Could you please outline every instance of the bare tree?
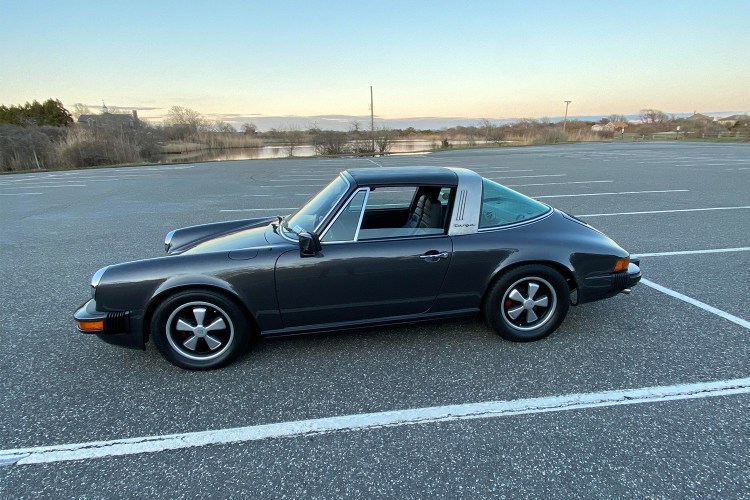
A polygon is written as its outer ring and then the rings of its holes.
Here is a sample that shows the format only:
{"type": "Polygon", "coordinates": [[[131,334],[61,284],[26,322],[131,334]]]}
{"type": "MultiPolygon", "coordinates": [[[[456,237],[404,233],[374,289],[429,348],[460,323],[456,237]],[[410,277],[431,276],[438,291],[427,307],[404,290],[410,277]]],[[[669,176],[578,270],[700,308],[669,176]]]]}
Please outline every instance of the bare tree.
{"type": "Polygon", "coordinates": [[[366,135],[361,128],[361,123],[355,120],[350,123],[349,135],[351,141],[349,146],[352,152],[357,155],[361,154],[374,153],[372,142],[366,135]]]}
{"type": "Polygon", "coordinates": [[[242,126],[242,130],[243,134],[248,135],[253,135],[251,136],[257,135],[258,132],[257,127],[254,123],[250,122],[251,123],[244,123],[242,126]]]}
{"type": "Polygon", "coordinates": [[[609,121],[614,122],[623,122],[627,123],[627,119],[624,115],[620,114],[610,114],[608,117],[609,121]]]}
{"type": "Polygon", "coordinates": [[[86,114],[91,114],[90,109],[85,104],[79,103],[75,103],[72,108],[71,115],[74,121],[78,121],[80,116],[86,114]]]}
{"type": "Polygon", "coordinates": [[[196,111],[182,106],[172,106],[168,111],[164,119],[164,124],[168,126],[173,127],[182,131],[187,135],[196,135],[200,132],[205,131],[208,127],[208,121],[203,115],[196,111]]]}
{"type": "Polygon", "coordinates": [[[299,146],[302,141],[303,137],[303,133],[296,124],[289,124],[282,128],[282,133],[284,137],[285,143],[286,148],[288,152],[288,156],[290,157],[294,156],[295,149],[299,146]]]}
{"type": "Polygon", "coordinates": [[[671,120],[670,116],[660,110],[654,109],[641,109],[641,116],[643,123],[650,124],[657,124],[667,122],[671,120]]]}
{"type": "Polygon", "coordinates": [[[375,135],[375,143],[378,153],[385,153],[389,152],[392,146],[394,140],[395,134],[392,130],[384,126],[377,128],[375,135]]]}
{"type": "Polygon", "coordinates": [[[231,124],[227,122],[220,120],[215,120],[210,126],[210,131],[218,133],[231,134],[237,133],[236,128],[231,124]]]}
{"type": "Polygon", "coordinates": [[[337,155],[345,153],[348,138],[346,132],[341,132],[328,130],[324,130],[316,134],[313,139],[316,154],[323,156],[337,155]]]}
{"type": "Polygon", "coordinates": [[[484,140],[488,143],[492,142],[496,144],[501,144],[504,138],[504,134],[502,128],[494,124],[488,119],[481,119],[479,127],[482,132],[484,136],[484,140]]]}

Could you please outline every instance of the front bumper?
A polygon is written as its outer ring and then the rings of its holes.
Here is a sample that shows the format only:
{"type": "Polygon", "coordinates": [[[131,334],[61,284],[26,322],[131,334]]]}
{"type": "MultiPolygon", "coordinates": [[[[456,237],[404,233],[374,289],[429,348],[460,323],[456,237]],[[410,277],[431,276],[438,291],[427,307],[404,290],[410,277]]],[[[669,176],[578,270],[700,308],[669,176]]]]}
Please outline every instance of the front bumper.
{"type": "Polygon", "coordinates": [[[76,310],[73,316],[77,324],[78,331],[85,334],[93,334],[108,343],[138,349],[146,349],[142,331],[134,326],[138,324],[137,319],[130,311],[120,311],[104,312],[97,310],[97,305],[95,299],[90,299],[76,310]]]}
{"type": "Polygon", "coordinates": [[[583,284],[578,291],[578,303],[590,302],[607,298],[624,292],[626,293],[641,281],[640,259],[632,259],[626,271],[616,272],[590,276],[585,279],[583,284]]]}

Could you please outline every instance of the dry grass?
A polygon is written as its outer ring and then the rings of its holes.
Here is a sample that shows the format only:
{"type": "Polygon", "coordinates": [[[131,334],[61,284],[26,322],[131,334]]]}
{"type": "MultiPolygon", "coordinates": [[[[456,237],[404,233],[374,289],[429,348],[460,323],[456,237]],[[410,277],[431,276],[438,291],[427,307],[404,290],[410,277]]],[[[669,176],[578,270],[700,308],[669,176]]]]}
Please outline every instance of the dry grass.
{"type": "Polygon", "coordinates": [[[190,141],[185,141],[181,140],[168,142],[160,146],[161,153],[176,154],[205,150],[222,149],[245,148],[257,148],[263,146],[263,141],[258,138],[240,134],[231,134],[208,132],[210,133],[200,133],[190,141]]]}
{"type": "Polygon", "coordinates": [[[55,152],[62,168],[69,168],[132,163],[139,162],[141,159],[139,146],[121,135],[96,133],[90,129],[80,128],[69,128],[67,135],[55,144],[55,152]]]}

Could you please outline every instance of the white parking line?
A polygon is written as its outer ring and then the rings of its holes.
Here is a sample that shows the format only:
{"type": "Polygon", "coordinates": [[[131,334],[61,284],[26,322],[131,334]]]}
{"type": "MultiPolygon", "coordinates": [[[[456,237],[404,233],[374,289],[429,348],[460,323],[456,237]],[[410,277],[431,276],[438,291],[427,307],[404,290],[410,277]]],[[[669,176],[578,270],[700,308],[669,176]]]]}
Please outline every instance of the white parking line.
{"type": "Polygon", "coordinates": [[[613,213],[585,214],[577,215],[577,217],[600,217],[609,216],[632,215],[650,214],[671,213],[705,211],[735,210],[750,209],[750,206],[739,206],[735,207],[713,207],[707,208],[685,209],[662,210],[650,211],[629,212],[613,213]]]}
{"type": "Polygon", "coordinates": [[[571,197],[594,196],[619,195],[637,194],[654,193],[664,193],[683,192],[687,192],[690,190],[682,189],[677,190],[660,190],[638,191],[614,192],[588,193],[557,195],[533,196],[533,198],[558,198],[571,197]]]}
{"type": "Polygon", "coordinates": [[[223,209],[218,211],[223,212],[243,212],[264,211],[273,211],[277,212],[280,211],[295,210],[299,207],[281,207],[279,208],[266,208],[244,209],[223,209]]]}
{"type": "Polygon", "coordinates": [[[523,187],[536,186],[559,185],[579,184],[600,183],[611,183],[615,180],[595,180],[593,181],[580,181],[560,182],[540,183],[518,184],[505,184],[506,187],[523,187]]]}
{"type": "Polygon", "coordinates": [[[543,175],[531,175],[513,176],[495,177],[491,177],[491,179],[507,179],[526,178],[530,178],[553,177],[558,177],[567,176],[567,174],[545,174],[543,175]]]}
{"type": "Polygon", "coordinates": [[[187,433],[37,447],[0,450],[0,465],[13,466],[84,460],[158,452],[215,445],[221,445],[282,438],[302,437],[333,433],[471,420],[637,404],[642,404],[744,394],[750,394],[750,378],[701,383],[672,385],[512,400],[482,402],[350,415],[187,433]]]}
{"type": "Polygon", "coordinates": [[[642,278],[641,283],[668,295],[683,301],[728,320],[745,328],[750,330],[750,322],[709,305],[692,298],[670,289],[662,286],[644,278],[642,278]]]}
{"type": "MultiPolygon", "coordinates": [[[[298,184],[281,184],[277,185],[261,185],[255,186],[253,187],[260,188],[278,188],[285,187],[283,188],[290,187],[311,187],[311,184],[304,184],[306,185],[298,184]]],[[[314,182],[313,185],[315,185],[314,182]]]]}
{"type": "Polygon", "coordinates": [[[85,187],[85,184],[67,184],[45,185],[38,185],[36,184],[31,186],[27,185],[19,186],[4,186],[0,187],[0,189],[25,189],[32,188],[36,189],[45,188],[55,188],[78,187],[85,187]]]}
{"type": "Polygon", "coordinates": [[[671,256],[686,255],[707,254],[718,253],[739,252],[750,251],[750,247],[737,247],[735,248],[707,249],[705,250],[678,251],[666,252],[644,253],[640,254],[632,254],[632,257],[636,258],[645,257],[652,257],[671,256]]]}

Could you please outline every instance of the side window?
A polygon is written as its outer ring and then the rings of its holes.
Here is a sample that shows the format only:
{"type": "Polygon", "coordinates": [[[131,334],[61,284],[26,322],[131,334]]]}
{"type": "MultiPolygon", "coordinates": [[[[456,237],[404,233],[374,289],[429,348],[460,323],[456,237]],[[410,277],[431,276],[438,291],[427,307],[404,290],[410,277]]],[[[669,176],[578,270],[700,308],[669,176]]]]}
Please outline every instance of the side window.
{"type": "Polygon", "coordinates": [[[385,187],[383,188],[377,188],[372,190],[368,199],[367,206],[367,210],[382,208],[392,209],[397,208],[408,209],[411,205],[417,190],[417,187],[385,187]]]}
{"type": "Polygon", "coordinates": [[[535,200],[487,179],[483,179],[483,191],[480,222],[478,227],[483,228],[500,226],[516,222],[520,222],[537,217],[550,211],[549,207],[535,200]]]}
{"type": "Polygon", "coordinates": [[[449,209],[452,187],[422,186],[420,187],[378,187],[372,189],[367,201],[361,227],[357,239],[361,241],[365,240],[445,234],[445,223],[449,209]]]}
{"type": "Polygon", "coordinates": [[[352,241],[355,239],[358,229],[363,206],[367,192],[366,190],[360,190],[355,194],[339,213],[336,219],[321,238],[321,242],[337,242],[352,241]]]}

